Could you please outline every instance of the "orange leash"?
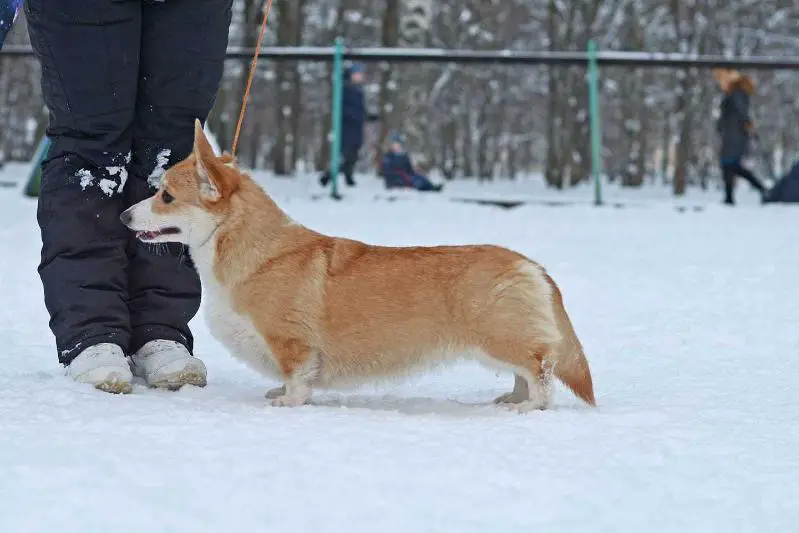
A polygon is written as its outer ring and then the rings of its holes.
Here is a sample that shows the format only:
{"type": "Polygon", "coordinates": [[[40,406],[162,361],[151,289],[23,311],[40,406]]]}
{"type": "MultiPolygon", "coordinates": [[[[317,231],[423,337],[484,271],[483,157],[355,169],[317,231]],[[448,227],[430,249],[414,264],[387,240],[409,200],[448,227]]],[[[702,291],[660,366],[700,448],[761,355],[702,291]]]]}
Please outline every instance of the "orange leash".
{"type": "Polygon", "coordinates": [[[266,7],[261,25],[256,47],[255,53],[252,60],[248,79],[238,120],[232,145],[231,155],[235,156],[241,128],[243,121],[249,97],[251,87],[256,70],[257,61],[259,56],[266,27],[272,4],[272,0],[267,0],[266,7]]]}

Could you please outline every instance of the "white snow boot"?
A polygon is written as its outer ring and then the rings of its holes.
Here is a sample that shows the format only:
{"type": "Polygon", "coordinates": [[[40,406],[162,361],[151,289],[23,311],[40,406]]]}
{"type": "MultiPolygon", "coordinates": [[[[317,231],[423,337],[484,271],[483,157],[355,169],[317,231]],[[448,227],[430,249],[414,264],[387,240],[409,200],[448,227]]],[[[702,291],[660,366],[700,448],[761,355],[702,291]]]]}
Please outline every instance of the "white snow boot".
{"type": "Polygon", "coordinates": [[[206,367],[202,361],[189,353],[185,346],[177,342],[168,340],[155,340],[147,343],[131,356],[133,374],[144,379],[150,386],[172,390],[180,389],[184,385],[189,384],[201,387],[205,386],[207,381],[206,367]]]}
{"type": "Polygon", "coordinates": [[[132,389],[132,374],[128,360],[125,356],[123,351],[118,345],[109,343],[102,343],[85,348],[66,368],[67,374],[77,382],[89,384],[100,390],[111,393],[130,393],[132,389]]]}

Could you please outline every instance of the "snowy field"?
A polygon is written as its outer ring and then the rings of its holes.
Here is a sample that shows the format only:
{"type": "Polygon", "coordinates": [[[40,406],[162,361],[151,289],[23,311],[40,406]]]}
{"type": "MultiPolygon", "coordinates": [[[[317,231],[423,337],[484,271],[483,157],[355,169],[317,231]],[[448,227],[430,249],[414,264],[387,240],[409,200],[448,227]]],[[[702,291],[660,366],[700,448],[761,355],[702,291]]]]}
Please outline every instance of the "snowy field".
{"type": "MultiPolygon", "coordinates": [[[[0,372],[0,533],[69,532],[362,532],[389,533],[732,532],[793,531],[799,521],[799,293],[796,289],[799,248],[796,243],[799,207],[759,206],[750,192],[739,186],[740,208],[721,207],[718,190],[675,202],[658,191],[624,192],[607,188],[608,200],[623,199],[629,207],[590,207],[590,188],[555,195],[530,182],[482,187],[466,182],[437,195],[404,194],[391,203],[371,180],[341,202],[309,199],[322,191],[311,177],[293,182],[264,178],[263,182],[292,217],[314,229],[375,243],[396,245],[490,243],[511,246],[543,263],[558,281],[591,365],[599,407],[592,411],[559,387],[553,410],[519,415],[490,406],[491,399],[510,389],[513,379],[467,363],[405,382],[342,393],[316,393],[313,405],[292,409],[271,408],[262,397],[270,383],[233,361],[196,319],[197,353],[210,369],[208,387],[167,393],[136,386],[131,396],[112,396],[70,382],[57,364],[36,269],[40,244],[33,203],[14,188],[0,188],[0,338],[4,347],[0,372]],[[446,200],[474,195],[567,198],[576,203],[559,207],[535,204],[507,211],[446,200]],[[677,212],[673,204],[705,205],[704,211],[677,212]]],[[[11,165],[0,173],[0,181],[22,180],[22,168],[11,165]]]]}

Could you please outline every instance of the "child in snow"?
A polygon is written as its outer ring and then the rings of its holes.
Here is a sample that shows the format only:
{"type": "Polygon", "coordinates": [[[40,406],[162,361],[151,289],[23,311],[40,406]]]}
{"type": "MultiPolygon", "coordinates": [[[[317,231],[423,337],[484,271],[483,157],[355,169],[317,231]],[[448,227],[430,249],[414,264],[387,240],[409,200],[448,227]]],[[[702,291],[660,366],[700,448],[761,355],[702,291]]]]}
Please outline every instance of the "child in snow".
{"type": "Polygon", "coordinates": [[[724,204],[734,205],[734,189],[736,176],[741,176],[763,195],[766,193],[766,188],[760,180],[748,169],[742,165],[742,160],[748,152],[750,138],[753,134],[753,126],[749,112],[750,97],[754,92],[754,83],[750,78],[735,70],[722,68],[714,68],[713,74],[724,93],[720,106],[720,116],[717,122],[717,130],[721,137],[720,154],[720,161],[725,191],[724,204]]]}
{"type": "Polygon", "coordinates": [[[441,191],[443,185],[434,185],[428,178],[421,174],[415,169],[409,156],[404,148],[404,139],[399,133],[394,133],[389,137],[390,145],[390,150],[384,155],[382,165],[382,175],[384,179],[386,188],[390,189],[395,188],[413,188],[420,191],[432,191],[436,192],[441,191]]]}
{"type": "Polygon", "coordinates": [[[193,337],[188,324],[200,307],[201,288],[198,274],[180,245],[160,245],[158,250],[138,241],[118,218],[127,207],[155,193],[165,169],[192,153],[195,118],[207,119],[222,78],[233,0],[206,0],[200,3],[183,0],[112,1],[104,0],[38,0],[24,3],[31,43],[41,65],[41,84],[50,119],[47,135],[53,140],[43,166],[38,212],[42,241],[40,275],[58,357],[72,379],[109,392],[130,393],[134,374],[152,386],[175,389],[187,384],[206,385],[206,366],[192,355],[193,337]]]}

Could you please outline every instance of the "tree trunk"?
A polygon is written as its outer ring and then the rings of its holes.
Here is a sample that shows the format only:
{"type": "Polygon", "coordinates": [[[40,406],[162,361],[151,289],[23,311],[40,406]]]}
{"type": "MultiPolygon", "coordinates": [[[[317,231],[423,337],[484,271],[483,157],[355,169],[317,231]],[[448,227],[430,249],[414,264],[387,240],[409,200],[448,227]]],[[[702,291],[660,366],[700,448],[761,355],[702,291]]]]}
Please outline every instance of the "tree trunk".
{"type": "MultiPolygon", "coordinates": [[[[379,117],[381,125],[373,156],[373,163],[375,167],[379,167],[385,142],[391,127],[397,124],[399,117],[397,110],[397,97],[396,93],[397,85],[394,79],[394,71],[389,63],[380,63],[379,117]]],[[[400,0],[387,0],[382,20],[381,33],[381,46],[386,47],[397,47],[399,43],[400,0]]]]}
{"type": "MultiPolygon", "coordinates": [[[[301,148],[301,133],[303,86],[303,82],[299,63],[291,62],[291,68],[292,88],[290,102],[291,113],[290,136],[289,150],[287,155],[291,173],[295,172],[297,163],[300,158],[301,148]]],[[[305,27],[306,17],[305,9],[307,0],[294,0],[296,4],[294,31],[292,38],[292,45],[297,46],[302,45],[302,38],[305,27]]]]}
{"type": "MultiPolygon", "coordinates": [[[[276,104],[274,108],[274,126],[275,138],[270,157],[275,175],[280,176],[289,175],[293,170],[293,161],[290,161],[288,146],[293,144],[292,135],[292,128],[296,122],[294,115],[300,109],[294,108],[296,87],[295,82],[296,64],[278,60],[276,64],[276,104]]],[[[300,18],[299,13],[304,2],[300,0],[276,0],[276,14],[278,19],[277,32],[277,46],[292,46],[300,29],[298,27],[300,18]]]]}
{"type": "MultiPolygon", "coordinates": [[[[323,133],[320,148],[316,162],[316,170],[321,171],[328,170],[330,162],[331,154],[330,138],[332,127],[332,108],[331,110],[333,88],[332,83],[332,63],[327,63],[325,69],[325,84],[327,88],[325,111],[322,118],[322,129],[323,133]]],[[[327,42],[332,41],[333,37],[340,33],[345,33],[341,27],[343,25],[344,13],[348,5],[348,0],[339,0],[336,9],[332,24],[326,33],[326,38],[327,42]]]]}
{"type": "Polygon", "coordinates": [[[687,182],[687,175],[692,139],[692,119],[693,113],[689,106],[690,98],[690,77],[687,71],[681,71],[682,78],[679,84],[679,93],[675,113],[680,121],[679,129],[680,133],[676,148],[675,167],[673,182],[673,192],[675,196],[681,196],[685,194],[687,182]]]}

